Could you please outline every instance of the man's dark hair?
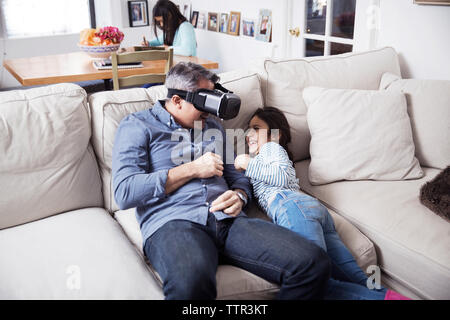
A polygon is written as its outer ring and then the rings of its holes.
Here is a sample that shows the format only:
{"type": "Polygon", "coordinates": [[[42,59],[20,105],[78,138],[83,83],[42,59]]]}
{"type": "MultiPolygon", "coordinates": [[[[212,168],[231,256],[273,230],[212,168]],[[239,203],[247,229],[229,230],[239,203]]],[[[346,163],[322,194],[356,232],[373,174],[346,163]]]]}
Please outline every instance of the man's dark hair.
{"type": "Polygon", "coordinates": [[[155,5],[153,9],[154,31],[155,36],[157,37],[157,28],[164,30],[163,31],[163,40],[164,44],[169,46],[173,45],[173,43],[176,31],[181,24],[187,20],[173,2],[166,0],[159,0],[155,5]],[[155,17],[159,17],[160,15],[163,19],[163,27],[161,27],[158,22],[155,21],[155,17]]]}

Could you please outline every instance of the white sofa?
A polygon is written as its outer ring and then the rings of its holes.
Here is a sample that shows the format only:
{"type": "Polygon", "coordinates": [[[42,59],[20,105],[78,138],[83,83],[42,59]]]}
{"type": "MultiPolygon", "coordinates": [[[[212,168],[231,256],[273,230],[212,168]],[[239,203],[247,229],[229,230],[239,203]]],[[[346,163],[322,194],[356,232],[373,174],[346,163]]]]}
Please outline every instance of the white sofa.
{"type": "MultiPolygon", "coordinates": [[[[61,84],[27,90],[0,93],[0,191],[0,299],[163,299],[161,281],[142,253],[142,240],[133,209],[120,211],[114,201],[111,178],[111,157],[115,130],[123,117],[132,112],[150,108],[156,100],[165,96],[165,87],[139,88],[93,94],[88,98],[84,90],[75,84],[61,84]]],[[[305,116],[306,110],[300,106],[302,88],[311,85],[342,88],[379,89],[383,74],[400,75],[397,55],[391,47],[374,51],[323,58],[276,61],[262,61],[251,68],[221,75],[223,85],[241,96],[242,106],[238,118],[223,122],[226,128],[244,128],[254,110],[265,105],[283,107],[293,130],[292,149],[297,160],[296,169],[303,190],[315,196],[328,206],[336,223],[337,231],[364,270],[371,265],[380,265],[384,284],[414,298],[425,299],[450,299],[450,225],[418,202],[419,187],[438,173],[440,168],[424,167],[425,177],[419,180],[387,182],[383,181],[343,181],[320,186],[311,186],[308,181],[309,133],[305,116]]],[[[272,299],[278,290],[277,286],[236,267],[221,264],[217,271],[218,299],[272,299]]],[[[247,215],[267,219],[264,215],[253,205],[247,215]]],[[[447,164],[450,157],[444,144],[441,154],[447,164]]],[[[444,133],[443,141],[450,145],[448,133],[444,133]]]]}

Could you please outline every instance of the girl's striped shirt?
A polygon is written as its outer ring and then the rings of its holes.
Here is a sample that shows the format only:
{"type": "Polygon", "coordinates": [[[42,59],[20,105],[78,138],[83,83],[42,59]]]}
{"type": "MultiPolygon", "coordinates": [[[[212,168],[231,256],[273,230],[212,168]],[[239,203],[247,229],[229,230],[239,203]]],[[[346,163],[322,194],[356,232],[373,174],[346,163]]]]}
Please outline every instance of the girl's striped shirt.
{"type": "Polygon", "coordinates": [[[257,197],[260,207],[268,213],[270,202],[278,192],[288,190],[299,191],[299,184],[292,161],[291,162],[285,149],[277,143],[273,142],[266,142],[261,148],[260,153],[250,160],[245,174],[250,179],[253,186],[254,195],[257,197]]]}

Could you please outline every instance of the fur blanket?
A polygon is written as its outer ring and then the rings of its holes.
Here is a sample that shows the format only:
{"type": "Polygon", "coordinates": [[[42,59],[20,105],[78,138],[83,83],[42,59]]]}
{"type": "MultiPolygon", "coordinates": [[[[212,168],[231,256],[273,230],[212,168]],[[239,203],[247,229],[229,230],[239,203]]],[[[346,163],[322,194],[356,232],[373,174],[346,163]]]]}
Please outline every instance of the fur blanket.
{"type": "Polygon", "coordinates": [[[450,166],[441,172],[432,180],[428,182],[421,187],[420,194],[420,199],[421,203],[434,212],[439,215],[450,221],[450,166]]]}

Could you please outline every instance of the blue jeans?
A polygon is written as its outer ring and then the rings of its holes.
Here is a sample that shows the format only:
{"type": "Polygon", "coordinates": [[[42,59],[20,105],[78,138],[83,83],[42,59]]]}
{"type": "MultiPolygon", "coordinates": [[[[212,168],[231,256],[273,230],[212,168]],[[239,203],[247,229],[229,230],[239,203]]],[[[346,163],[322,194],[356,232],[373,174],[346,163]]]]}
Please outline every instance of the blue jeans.
{"type": "Polygon", "coordinates": [[[230,264],[242,268],[267,280],[280,285],[280,289],[277,295],[277,299],[322,299],[325,292],[330,273],[330,262],[325,252],[321,249],[297,234],[274,224],[260,219],[254,219],[243,216],[216,221],[214,214],[209,213],[206,226],[185,220],[173,220],[166,223],[147,239],[144,248],[145,253],[151,264],[163,280],[163,289],[166,299],[216,299],[216,274],[218,263],[230,264]]]}
{"type": "Polygon", "coordinates": [[[336,231],[333,220],[327,209],[316,199],[308,195],[299,192],[289,191],[282,191],[277,194],[270,204],[269,209],[269,215],[275,224],[282,226],[291,230],[311,241],[326,251],[330,257],[332,265],[331,278],[328,283],[328,288],[325,295],[325,299],[350,300],[360,299],[379,300],[383,300],[387,291],[385,288],[377,289],[368,289],[367,284],[367,277],[363,270],[358,266],[353,256],[345,246],[336,231]]]}

